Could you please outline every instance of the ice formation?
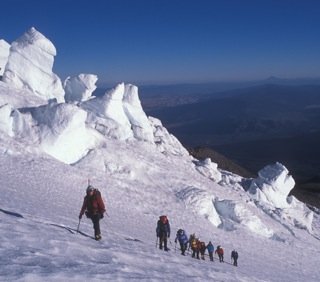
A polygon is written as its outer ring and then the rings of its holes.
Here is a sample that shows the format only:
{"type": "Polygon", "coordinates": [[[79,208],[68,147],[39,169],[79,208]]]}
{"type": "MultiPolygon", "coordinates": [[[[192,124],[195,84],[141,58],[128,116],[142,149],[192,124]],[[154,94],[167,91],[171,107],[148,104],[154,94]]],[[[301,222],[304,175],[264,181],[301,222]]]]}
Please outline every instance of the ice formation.
{"type": "Polygon", "coordinates": [[[63,90],[60,78],[55,74],[52,71],[54,60],[54,56],[56,56],[56,49],[50,40],[48,39],[34,28],[31,28],[23,35],[18,39],[12,43],[8,60],[4,71],[2,80],[6,83],[21,89],[22,88],[30,89],[34,94],[39,96],[46,100],[52,99],[56,98],[58,102],[64,102],[64,90],[63,90]]]}

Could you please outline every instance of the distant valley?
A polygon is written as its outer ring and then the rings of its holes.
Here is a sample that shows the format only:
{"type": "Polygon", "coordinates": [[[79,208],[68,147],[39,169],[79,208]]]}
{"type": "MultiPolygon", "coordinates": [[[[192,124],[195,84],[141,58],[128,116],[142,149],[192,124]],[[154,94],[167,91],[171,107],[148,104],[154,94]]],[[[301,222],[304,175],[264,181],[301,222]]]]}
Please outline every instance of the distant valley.
{"type": "Polygon", "coordinates": [[[297,81],[275,84],[270,84],[271,80],[278,81],[274,78],[270,78],[267,84],[255,85],[243,85],[239,88],[220,91],[213,89],[211,94],[208,84],[202,88],[190,88],[188,92],[184,93],[183,88],[169,89],[156,90],[157,95],[148,94],[149,89],[140,88],[140,97],[148,115],[159,118],[167,129],[172,133],[187,147],[191,148],[200,147],[219,152],[255,175],[265,165],[278,161],[286,166],[297,182],[297,186],[312,192],[320,192],[320,93],[320,85],[315,80],[313,85],[299,85],[297,81]],[[176,94],[168,95],[172,92],[177,90],[176,94]]]}

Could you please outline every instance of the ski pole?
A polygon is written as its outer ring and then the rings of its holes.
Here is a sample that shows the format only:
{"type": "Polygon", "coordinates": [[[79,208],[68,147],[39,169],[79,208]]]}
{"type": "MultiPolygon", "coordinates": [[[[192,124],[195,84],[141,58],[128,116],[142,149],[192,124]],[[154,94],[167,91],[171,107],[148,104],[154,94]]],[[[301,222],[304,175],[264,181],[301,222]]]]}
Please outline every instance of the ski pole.
{"type": "Polygon", "coordinates": [[[177,243],[175,241],[175,253],[176,251],[176,245],[177,243]]]}
{"type": "Polygon", "coordinates": [[[158,245],[158,237],[156,237],[156,249],[158,245]]]}
{"type": "Polygon", "coordinates": [[[79,221],[77,229],[77,233],[79,233],[79,229],[81,220],[80,218],[79,221]]]}

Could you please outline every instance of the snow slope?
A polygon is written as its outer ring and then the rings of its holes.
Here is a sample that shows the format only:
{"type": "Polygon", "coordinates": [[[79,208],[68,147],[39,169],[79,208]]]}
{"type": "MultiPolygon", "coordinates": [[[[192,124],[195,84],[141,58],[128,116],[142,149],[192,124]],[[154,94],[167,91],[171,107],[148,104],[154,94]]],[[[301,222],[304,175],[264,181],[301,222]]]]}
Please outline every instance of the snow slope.
{"type": "Polygon", "coordinates": [[[229,231],[214,227],[207,218],[195,212],[195,207],[184,202],[177,195],[179,191],[191,186],[205,188],[227,199],[234,198],[240,202],[245,195],[236,193],[229,188],[219,186],[196,172],[189,166],[189,161],[180,157],[168,157],[140,144],[122,144],[111,140],[105,152],[113,162],[114,171],[103,172],[95,169],[83,169],[61,163],[53,159],[33,154],[3,154],[0,163],[1,194],[0,207],[1,258],[0,281],[75,281],[86,279],[92,281],[106,280],[110,281],[137,280],[158,281],[203,280],[224,281],[318,281],[320,275],[316,268],[319,264],[319,241],[300,229],[294,230],[294,235],[280,224],[265,214],[257,212],[269,228],[277,231],[277,237],[269,239],[249,231],[240,224],[237,229],[229,231]],[[184,227],[189,234],[194,232],[207,242],[211,240],[215,246],[222,243],[226,252],[226,262],[230,262],[229,256],[232,249],[236,247],[240,255],[238,269],[226,263],[193,260],[190,256],[184,257],[174,250],[174,234],[179,227],[184,227]],[[97,242],[88,237],[93,235],[92,223],[86,219],[81,220],[80,230],[84,235],[76,233],[79,211],[88,179],[101,190],[106,202],[108,215],[101,222],[103,238],[102,242],[97,242]],[[172,228],[171,251],[166,253],[156,248],[155,228],[158,215],[163,213],[169,216],[172,228]],[[17,213],[9,214],[2,211],[17,213]]]}
{"type": "Polygon", "coordinates": [[[287,169],[279,163],[262,168],[257,179],[252,180],[221,170],[210,160],[196,160],[191,157],[175,137],[164,128],[159,120],[146,116],[141,106],[137,86],[121,83],[101,97],[90,97],[74,84],[72,90],[79,91],[69,103],[58,103],[52,100],[47,101],[29,89],[17,89],[13,82],[0,82],[0,232],[1,236],[0,281],[128,281],[183,281],[320,281],[318,267],[320,260],[320,218],[318,210],[311,211],[294,197],[287,197],[294,183],[287,169]],[[188,234],[194,233],[207,243],[210,239],[215,246],[222,245],[225,250],[225,263],[202,261],[180,255],[174,243],[175,232],[180,228],[184,228],[188,234]],[[102,242],[92,241],[93,230],[91,221],[83,218],[77,231],[79,214],[88,181],[102,192],[108,213],[101,222],[102,242]],[[164,252],[156,248],[155,228],[158,217],[163,214],[168,215],[172,228],[170,252],[164,252]],[[235,247],[239,253],[239,267],[233,267],[230,263],[230,253],[235,247]]]}

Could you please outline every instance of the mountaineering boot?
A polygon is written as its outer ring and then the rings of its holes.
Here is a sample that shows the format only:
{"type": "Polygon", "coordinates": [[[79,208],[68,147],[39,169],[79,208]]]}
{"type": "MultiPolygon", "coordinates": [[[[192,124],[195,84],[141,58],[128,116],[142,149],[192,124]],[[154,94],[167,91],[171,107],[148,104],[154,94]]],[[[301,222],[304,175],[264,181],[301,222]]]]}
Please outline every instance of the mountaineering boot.
{"type": "Polygon", "coordinates": [[[98,240],[96,241],[101,240],[101,238],[102,238],[100,234],[96,235],[95,236],[95,240],[98,240]]]}

